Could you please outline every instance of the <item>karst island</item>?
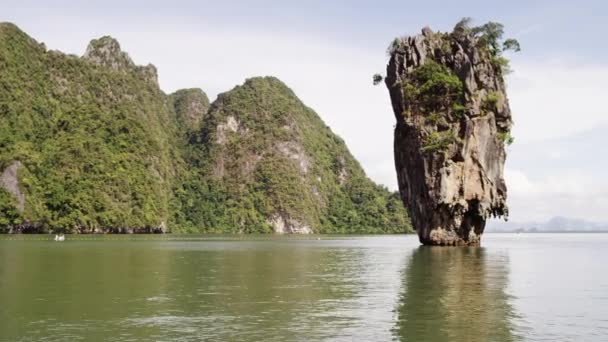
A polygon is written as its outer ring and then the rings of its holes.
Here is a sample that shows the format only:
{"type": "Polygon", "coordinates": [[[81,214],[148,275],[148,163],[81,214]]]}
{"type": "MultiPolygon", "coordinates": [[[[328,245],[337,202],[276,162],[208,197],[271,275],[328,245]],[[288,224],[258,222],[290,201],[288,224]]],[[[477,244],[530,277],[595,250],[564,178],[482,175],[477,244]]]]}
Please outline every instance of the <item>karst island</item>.
{"type": "Polygon", "coordinates": [[[304,105],[284,83],[273,77],[255,77],[210,101],[201,89],[183,89],[167,95],[159,88],[156,66],[137,66],[114,38],[107,36],[91,41],[82,58],[47,49],[11,23],[0,24],[0,87],[0,134],[0,232],[18,233],[301,233],[410,233],[410,220],[424,245],[479,245],[487,218],[508,216],[504,176],[505,146],[511,143],[512,120],[503,76],[510,70],[503,51],[520,49],[515,39],[503,39],[503,25],[491,22],[472,28],[469,18],[461,20],[450,33],[435,32],[425,27],[419,35],[394,39],[389,48],[386,76],[374,75],[374,83],[386,83],[397,122],[394,134],[394,153],[400,196],[371,181],[342,141],[313,111],[304,105]]]}
{"type": "MultiPolygon", "coordinates": [[[[435,32],[426,26],[419,35],[395,39],[388,51],[390,58],[386,71],[385,83],[389,91],[392,105],[397,122],[394,133],[394,157],[401,197],[409,211],[413,226],[417,232],[421,243],[428,245],[479,245],[488,217],[508,217],[507,190],[503,175],[506,154],[504,148],[514,140],[510,133],[512,122],[505,86],[504,75],[509,72],[508,60],[501,54],[508,50],[519,51],[519,43],[513,39],[502,40],[503,28],[501,24],[490,22],[481,26],[471,27],[469,18],[465,18],[458,23],[451,33],[435,32]]],[[[373,82],[380,83],[383,76],[376,75],[373,82]]]]}

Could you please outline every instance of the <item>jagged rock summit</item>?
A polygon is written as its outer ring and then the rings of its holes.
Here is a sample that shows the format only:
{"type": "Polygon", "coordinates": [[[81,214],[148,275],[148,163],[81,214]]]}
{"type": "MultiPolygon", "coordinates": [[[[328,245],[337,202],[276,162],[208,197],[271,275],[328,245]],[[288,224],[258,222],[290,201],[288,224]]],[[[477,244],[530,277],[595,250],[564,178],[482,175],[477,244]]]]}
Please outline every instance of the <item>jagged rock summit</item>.
{"type": "MultiPolygon", "coordinates": [[[[502,55],[503,48],[499,46],[503,25],[492,23],[470,29],[466,20],[458,24],[452,33],[435,32],[425,27],[420,35],[396,39],[389,48],[390,57],[385,82],[390,94],[397,122],[395,130],[394,147],[395,162],[401,196],[408,209],[421,243],[431,245],[479,245],[487,218],[509,215],[506,202],[507,190],[503,176],[505,157],[505,146],[511,142],[510,130],[512,122],[503,76],[508,67],[507,61],[502,55]]],[[[511,39],[504,42],[504,48],[513,47],[517,42],[511,39]]]]}
{"type": "Polygon", "coordinates": [[[117,71],[128,72],[134,71],[139,73],[145,79],[158,85],[158,79],[157,70],[155,66],[151,64],[144,66],[137,66],[126,52],[122,51],[119,42],[114,38],[110,36],[104,36],[100,38],[91,40],[83,56],[83,58],[97,65],[117,71]]]}
{"type": "Polygon", "coordinates": [[[110,68],[114,70],[121,70],[135,67],[135,65],[127,53],[122,51],[119,42],[111,36],[104,36],[98,39],[93,39],[89,44],[83,57],[88,60],[96,64],[110,68]]]}

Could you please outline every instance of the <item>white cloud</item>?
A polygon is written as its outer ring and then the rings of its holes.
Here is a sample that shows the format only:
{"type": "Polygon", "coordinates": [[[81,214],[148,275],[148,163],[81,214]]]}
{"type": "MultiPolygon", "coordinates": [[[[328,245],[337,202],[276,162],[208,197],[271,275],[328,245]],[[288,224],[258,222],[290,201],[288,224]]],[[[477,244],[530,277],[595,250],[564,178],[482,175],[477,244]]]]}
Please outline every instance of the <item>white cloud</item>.
{"type": "Polygon", "coordinates": [[[510,219],[517,222],[536,221],[544,221],[556,216],[564,216],[604,222],[608,221],[608,183],[589,175],[583,170],[554,170],[543,177],[532,179],[520,170],[507,169],[505,175],[509,190],[510,219]]]}
{"type": "Polygon", "coordinates": [[[509,87],[508,91],[515,122],[514,135],[517,139],[525,142],[542,140],[571,135],[581,131],[590,129],[600,124],[608,122],[608,111],[605,106],[606,80],[608,76],[608,65],[589,66],[585,65],[572,65],[562,62],[530,63],[513,63],[514,72],[508,79],[509,87]]]}

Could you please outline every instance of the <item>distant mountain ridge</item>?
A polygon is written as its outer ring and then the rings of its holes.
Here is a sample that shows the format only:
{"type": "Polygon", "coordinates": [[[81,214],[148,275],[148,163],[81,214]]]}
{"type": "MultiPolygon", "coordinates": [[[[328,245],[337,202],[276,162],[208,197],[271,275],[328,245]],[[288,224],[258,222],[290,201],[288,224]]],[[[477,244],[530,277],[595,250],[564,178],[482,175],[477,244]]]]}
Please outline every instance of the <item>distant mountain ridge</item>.
{"type": "Polygon", "coordinates": [[[398,195],[371,181],[340,138],[280,80],[272,77],[255,77],[219,96],[212,104],[202,89],[185,89],[167,95],[158,87],[157,70],[153,65],[137,66],[122,49],[116,39],[107,36],[92,40],[82,57],[50,51],[11,23],[0,23],[0,232],[132,233],[137,232],[259,233],[402,233],[412,229],[398,195]]]}
{"type": "Polygon", "coordinates": [[[537,232],[575,232],[579,231],[583,232],[604,231],[608,232],[608,223],[596,222],[581,219],[556,216],[544,222],[504,222],[492,221],[488,223],[488,232],[512,232],[516,231],[537,232]]]}

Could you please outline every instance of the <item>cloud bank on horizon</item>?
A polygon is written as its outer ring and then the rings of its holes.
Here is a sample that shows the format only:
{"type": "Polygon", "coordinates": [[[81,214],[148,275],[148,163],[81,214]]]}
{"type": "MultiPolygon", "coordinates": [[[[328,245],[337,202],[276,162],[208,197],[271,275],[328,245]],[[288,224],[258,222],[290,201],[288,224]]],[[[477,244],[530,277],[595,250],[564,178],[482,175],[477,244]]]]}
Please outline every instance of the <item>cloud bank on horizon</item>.
{"type": "Polygon", "coordinates": [[[522,52],[511,56],[514,73],[508,76],[508,90],[515,121],[515,144],[509,148],[506,176],[510,194],[511,219],[517,221],[545,220],[554,216],[570,216],[608,222],[608,180],[604,175],[608,167],[608,115],[603,97],[608,77],[608,46],[602,44],[608,25],[598,14],[608,12],[608,6],[600,1],[585,1],[575,4],[569,1],[517,1],[489,5],[476,0],[415,5],[394,1],[333,1],[289,2],[274,0],[252,2],[240,1],[141,1],[121,2],[110,0],[97,4],[69,1],[0,0],[0,21],[11,21],[50,48],[81,55],[90,39],[109,34],[115,37],[138,64],[152,63],[158,67],[161,87],[168,93],[180,88],[201,87],[213,99],[218,93],[229,90],[250,76],[273,75],[281,79],[337,133],[341,135],[372,179],[392,189],[397,189],[392,150],[394,118],[386,88],[372,86],[371,75],[384,71],[386,63],[385,47],[396,35],[415,34],[427,24],[435,30],[448,31],[463,16],[473,17],[478,24],[490,20],[504,22],[508,35],[517,38],[522,45],[522,52]]]}

